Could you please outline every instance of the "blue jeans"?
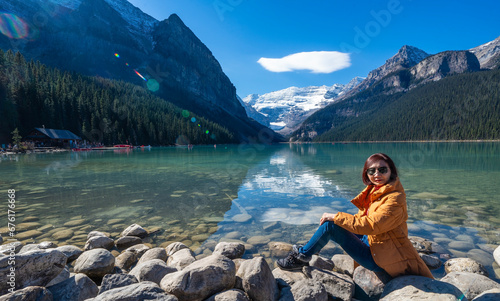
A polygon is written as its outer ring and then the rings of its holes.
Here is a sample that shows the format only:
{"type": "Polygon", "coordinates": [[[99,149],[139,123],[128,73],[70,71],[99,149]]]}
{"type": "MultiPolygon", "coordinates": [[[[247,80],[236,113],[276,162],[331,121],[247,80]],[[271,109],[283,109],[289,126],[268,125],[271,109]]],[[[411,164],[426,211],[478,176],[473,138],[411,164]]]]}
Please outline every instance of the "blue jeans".
{"type": "Polygon", "coordinates": [[[384,270],[376,264],[370,252],[370,247],[367,240],[367,236],[359,235],[354,234],[337,225],[330,221],[327,221],[318,228],[313,236],[306,245],[300,248],[299,251],[307,256],[311,256],[317,253],[331,240],[339,244],[347,254],[351,256],[354,260],[362,266],[374,272],[380,272],[384,270]]]}

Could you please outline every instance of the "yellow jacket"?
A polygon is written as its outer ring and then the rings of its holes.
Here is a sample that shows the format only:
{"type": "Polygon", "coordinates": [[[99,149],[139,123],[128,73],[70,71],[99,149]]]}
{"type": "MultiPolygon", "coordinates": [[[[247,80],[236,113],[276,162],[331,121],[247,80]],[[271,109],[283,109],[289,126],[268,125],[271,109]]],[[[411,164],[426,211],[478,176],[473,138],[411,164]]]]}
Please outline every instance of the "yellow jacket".
{"type": "Polygon", "coordinates": [[[407,211],[406,196],[403,188],[398,178],[397,179],[383,186],[376,191],[370,194],[374,186],[369,185],[356,197],[351,202],[360,209],[356,215],[340,212],[334,217],[334,223],[355,234],[367,235],[372,255],[375,262],[389,274],[393,277],[404,275],[418,275],[433,278],[429,269],[420,257],[410,241],[408,237],[408,231],[406,221],[408,217],[407,211]],[[365,215],[365,209],[363,204],[369,204],[368,211],[365,215]]]}

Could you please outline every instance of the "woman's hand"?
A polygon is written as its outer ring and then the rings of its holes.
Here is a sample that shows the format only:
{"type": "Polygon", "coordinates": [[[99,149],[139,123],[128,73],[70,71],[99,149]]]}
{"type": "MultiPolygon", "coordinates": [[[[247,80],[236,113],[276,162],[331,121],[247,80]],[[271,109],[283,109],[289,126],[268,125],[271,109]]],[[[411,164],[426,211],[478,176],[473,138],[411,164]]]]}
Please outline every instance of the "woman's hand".
{"type": "Polygon", "coordinates": [[[336,216],[336,213],[323,213],[323,214],[320,220],[320,224],[321,226],[324,222],[329,221],[333,221],[335,216],[336,216]]]}

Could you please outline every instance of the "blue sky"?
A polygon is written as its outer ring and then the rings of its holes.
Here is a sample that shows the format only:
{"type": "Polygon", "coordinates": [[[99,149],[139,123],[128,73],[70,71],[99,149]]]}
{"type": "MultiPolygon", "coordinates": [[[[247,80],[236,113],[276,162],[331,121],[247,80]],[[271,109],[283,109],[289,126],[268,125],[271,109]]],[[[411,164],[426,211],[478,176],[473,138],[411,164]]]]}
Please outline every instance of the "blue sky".
{"type": "Polygon", "coordinates": [[[500,1],[484,0],[469,1],[387,0],[366,0],[350,1],[328,0],[265,0],[128,0],[134,5],[159,20],[164,20],[175,12],[212,52],[236,88],[239,96],[243,98],[252,93],[262,94],[293,86],[332,85],[336,83],[345,84],[356,76],[365,76],[372,70],[381,65],[404,45],[412,45],[432,54],[447,50],[464,50],[486,43],[500,36],[500,1]]]}

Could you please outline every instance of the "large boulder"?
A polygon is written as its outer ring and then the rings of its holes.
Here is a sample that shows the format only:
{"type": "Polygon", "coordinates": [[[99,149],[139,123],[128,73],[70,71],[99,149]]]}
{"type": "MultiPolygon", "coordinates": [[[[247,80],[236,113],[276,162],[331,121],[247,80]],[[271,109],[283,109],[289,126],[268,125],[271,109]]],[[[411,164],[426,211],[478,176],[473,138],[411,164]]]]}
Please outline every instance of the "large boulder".
{"type": "Polygon", "coordinates": [[[288,271],[282,270],[279,268],[275,268],[272,272],[274,277],[276,280],[279,287],[282,288],[287,286],[291,286],[295,283],[299,281],[307,279],[306,275],[300,271],[288,271]]]}
{"type": "Polygon", "coordinates": [[[331,259],[334,265],[334,271],[348,275],[352,277],[353,274],[356,267],[355,268],[355,263],[353,259],[349,255],[341,254],[335,254],[331,259]]]}
{"type": "Polygon", "coordinates": [[[114,240],[108,237],[104,236],[93,236],[88,239],[84,247],[84,250],[90,250],[98,248],[110,249],[114,247],[114,240]]]}
{"type": "Polygon", "coordinates": [[[157,247],[151,249],[146,251],[140,258],[138,262],[138,264],[140,264],[149,260],[155,259],[159,259],[163,261],[166,261],[168,257],[165,248],[157,247]]]}
{"type": "MultiPolygon", "coordinates": [[[[404,301],[425,300],[432,301],[436,300],[445,301],[456,301],[462,294],[459,288],[451,284],[421,276],[403,276],[392,279],[386,286],[380,300],[381,301],[394,301],[392,300],[404,301]]],[[[468,299],[465,298],[460,301],[465,301],[468,299]]]]}
{"type": "Polygon", "coordinates": [[[148,233],[144,228],[137,224],[132,224],[124,230],[121,234],[122,237],[127,236],[136,236],[140,238],[145,238],[148,234],[148,233]]]}
{"type": "Polygon", "coordinates": [[[23,289],[17,290],[6,295],[0,296],[0,301],[54,301],[52,294],[49,290],[44,287],[36,286],[30,286],[23,289]]]}
{"type": "Polygon", "coordinates": [[[167,263],[167,265],[171,267],[175,268],[178,270],[182,270],[182,269],[196,261],[196,259],[194,253],[188,248],[183,248],[168,256],[167,263]]]}
{"type": "Polygon", "coordinates": [[[67,256],[67,263],[70,263],[77,259],[83,252],[80,248],[72,245],[67,245],[63,246],[60,246],[55,249],[61,252],[65,255],[67,256]]]}
{"type": "Polygon", "coordinates": [[[91,278],[102,278],[105,274],[112,273],[114,269],[115,258],[108,250],[99,248],[83,252],[75,262],[74,265],[74,273],[81,273],[85,274],[91,278]]]}
{"type": "Polygon", "coordinates": [[[376,273],[365,268],[359,265],[354,271],[353,280],[358,287],[363,291],[363,295],[365,295],[371,298],[378,299],[383,292],[386,283],[388,283],[392,278],[386,273],[376,273]]]}
{"type": "Polygon", "coordinates": [[[230,242],[221,242],[216,245],[213,254],[217,254],[225,256],[231,259],[241,258],[243,255],[245,251],[245,247],[242,243],[230,242]]]}
{"type": "Polygon", "coordinates": [[[8,293],[8,289],[21,289],[30,286],[46,286],[51,280],[59,275],[66,265],[67,257],[61,252],[54,249],[48,250],[36,250],[13,256],[5,256],[0,258],[0,295],[8,293]]]}
{"type": "Polygon", "coordinates": [[[124,271],[128,271],[137,261],[137,254],[131,251],[125,251],[119,255],[115,258],[115,266],[119,268],[124,271]]]}
{"type": "Polygon", "coordinates": [[[488,273],[486,269],[483,265],[472,259],[468,258],[453,258],[445,262],[444,266],[446,273],[457,272],[463,272],[474,273],[485,276],[488,276],[488,273]]]}
{"type": "Polygon", "coordinates": [[[455,286],[462,291],[469,300],[474,299],[478,295],[488,290],[496,288],[500,290],[500,284],[492,280],[485,276],[474,273],[464,272],[453,272],[448,274],[440,280],[443,282],[449,283],[455,286]]]}
{"type": "Polygon", "coordinates": [[[220,293],[214,295],[205,300],[206,301],[250,301],[250,300],[247,295],[243,291],[236,289],[229,289],[231,290],[224,291],[220,293]]]}
{"type": "Polygon", "coordinates": [[[154,283],[160,284],[160,283],[164,276],[170,273],[177,272],[177,269],[168,266],[163,260],[159,259],[152,259],[136,265],[128,274],[135,276],[139,282],[146,281],[156,282],[154,283]]]}
{"type": "Polygon", "coordinates": [[[142,300],[169,301],[179,301],[175,296],[166,294],[156,283],[146,281],[144,282],[137,283],[122,287],[112,289],[108,290],[91,300],[94,301],[129,301],[142,300]]]}
{"type": "Polygon", "coordinates": [[[125,249],[135,245],[138,245],[143,243],[142,239],[136,236],[124,236],[119,238],[118,238],[115,243],[117,248],[120,249],[125,249]]]}
{"type": "Polygon", "coordinates": [[[328,294],[324,286],[320,283],[310,279],[302,280],[296,283],[291,287],[290,292],[294,299],[287,298],[283,300],[307,301],[328,301],[328,294]]]}
{"type": "Polygon", "coordinates": [[[338,298],[344,300],[349,300],[353,297],[355,290],[355,285],[352,279],[347,275],[331,271],[327,271],[319,269],[312,267],[304,267],[303,269],[306,273],[309,278],[322,284],[325,288],[327,292],[330,296],[334,298],[338,298]]]}
{"type": "Polygon", "coordinates": [[[136,277],[132,275],[124,274],[108,274],[103,277],[100,288],[99,289],[99,294],[101,294],[106,291],[116,288],[124,287],[133,284],[138,283],[138,281],[136,277]]]}
{"type": "Polygon", "coordinates": [[[269,301],[277,299],[279,292],[277,284],[272,272],[264,258],[260,257],[254,257],[253,259],[242,262],[236,274],[238,283],[241,283],[241,287],[236,288],[240,288],[247,293],[250,298],[255,301],[269,301]]]}
{"type": "Polygon", "coordinates": [[[221,291],[233,288],[236,276],[236,270],[235,265],[232,260],[224,256],[216,255],[212,255],[199,260],[191,264],[180,271],[166,275],[162,280],[160,285],[167,293],[175,295],[179,300],[200,301],[205,299],[221,291]]]}
{"type": "Polygon", "coordinates": [[[310,261],[309,260],[309,265],[320,269],[332,271],[333,270],[335,266],[333,262],[329,259],[324,258],[317,255],[312,255],[312,257],[310,261]]]}
{"type": "Polygon", "coordinates": [[[76,274],[68,279],[55,285],[48,287],[52,294],[55,300],[62,301],[82,301],[97,296],[99,290],[97,286],[89,277],[84,274],[76,274]]]}

